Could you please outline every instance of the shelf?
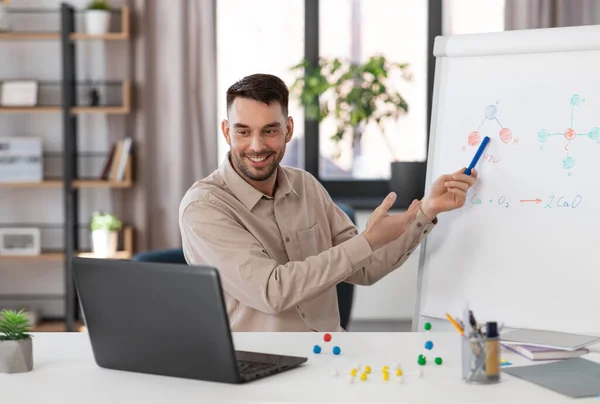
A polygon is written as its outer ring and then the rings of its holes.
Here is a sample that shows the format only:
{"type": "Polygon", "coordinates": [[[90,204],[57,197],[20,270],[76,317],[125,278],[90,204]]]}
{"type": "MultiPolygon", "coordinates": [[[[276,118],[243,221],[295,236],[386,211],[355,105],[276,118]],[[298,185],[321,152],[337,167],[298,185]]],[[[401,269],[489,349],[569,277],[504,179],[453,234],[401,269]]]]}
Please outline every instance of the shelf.
{"type": "MultiPolygon", "coordinates": [[[[36,325],[32,327],[32,332],[66,332],[66,323],[63,321],[44,321],[42,320],[36,325]]],[[[74,327],[74,331],[85,332],[88,331],[81,321],[76,321],[74,327]]]]}
{"type": "Polygon", "coordinates": [[[47,252],[37,255],[0,255],[0,260],[19,260],[34,261],[38,261],[59,260],[64,259],[64,253],[58,252],[47,252]]]}
{"type": "MultiPolygon", "coordinates": [[[[131,112],[131,82],[128,80],[122,80],[122,105],[112,106],[77,106],[71,108],[71,113],[76,115],[81,114],[127,114],[131,112]]],[[[61,106],[41,106],[9,107],[0,107],[0,113],[61,113],[63,110],[61,106]]]]}
{"type": "MultiPolygon", "coordinates": [[[[96,188],[119,189],[131,188],[133,186],[132,173],[132,158],[130,154],[128,158],[123,181],[90,179],[79,179],[73,181],[73,188],[82,189],[96,188]]],[[[19,189],[36,188],[58,188],[64,186],[64,180],[45,180],[40,182],[0,182],[0,188],[15,188],[19,189]]]]}
{"type": "Polygon", "coordinates": [[[129,39],[128,33],[122,32],[112,32],[107,34],[97,35],[92,35],[84,33],[73,33],[69,36],[71,40],[101,40],[105,41],[120,40],[125,40],[129,39]]]}
{"type": "Polygon", "coordinates": [[[30,107],[0,107],[0,113],[60,113],[63,109],[59,106],[34,106],[30,107]]]}
{"type": "MultiPolygon", "coordinates": [[[[89,188],[129,188],[133,185],[131,180],[119,181],[93,180],[75,180],[73,183],[73,187],[78,189],[89,188]]],[[[30,188],[58,188],[63,186],[63,180],[46,180],[41,182],[19,182],[9,183],[11,182],[0,183],[0,188],[17,188],[21,189],[30,188]]]]}
{"type": "Polygon", "coordinates": [[[56,32],[4,32],[0,34],[0,40],[55,40],[60,39],[60,34],[56,32]]]}
{"type": "MultiPolygon", "coordinates": [[[[60,33],[56,32],[13,32],[11,33],[0,33],[0,40],[60,40],[60,33]]],[[[98,35],[93,35],[82,32],[69,34],[69,39],[76,41],[90,40],[111,41],[125,40],[129,39],[129,34],[125,32],[114,32],[98,35]]]]}
{"type": "MultiPolygon", "coordinates": [[[[120,7],[121,21],[121,32],[111,32],[100,35],[91,35],[84,32],[74,32],[69,35],[69,39],[74,41],[85,40],[90,40],[113,41],[126,40],[130,38],[130,11],[128,7],[120,7]]],[[[58,32],[4,32],[0,34],[0,40],[60,40],[62,35],[58,32]]]]}
{"type": "MultiPolygon", "coordinates": [[[[65,253],[58,251],[48,251],[38,255],[0,255],[0,260],[15,260],[38,261],[59,260],[63,260],[65,257],[65,253]]],[[[130,226],[125,226],[122,231],[123,233],[123,250],[117,251],[115,255],[106,258],[111,259],[128,260],[132,259],[133,253],[133,228],[130,226]]],[[[92,252],[82,251],[77,254],[80,257],[105,259],[105,257],[96,257],[92,252]]]]}
{"type": "Polygon", "coordinates": [[[63,180],[45,180],[40,182],[0,182],[0,188],[55,188],[63,186],[63,180]]]}

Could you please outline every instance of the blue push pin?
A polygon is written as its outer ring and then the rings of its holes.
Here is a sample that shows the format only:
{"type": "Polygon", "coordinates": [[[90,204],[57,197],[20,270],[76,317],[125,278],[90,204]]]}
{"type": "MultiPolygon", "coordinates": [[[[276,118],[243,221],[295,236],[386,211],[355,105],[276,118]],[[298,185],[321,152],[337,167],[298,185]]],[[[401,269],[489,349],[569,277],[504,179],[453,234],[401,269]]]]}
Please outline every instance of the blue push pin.
{"type": "Polygon", "coordinates": [[[341,351],[340,347],[336,346],[333,348],[333,352],[335,355],[339,355],[341,352],[341,351]]]}
{"type": "Polygon", "coordinates": [[[432,341],[428,341],[425,343],[425,347],[427,350],[431,350],[433,347],[433,343],[432,341]]]}
{"type": "Polygon", "coordinates": [[[321,347],[319,345],[315,345],[313,348],[313,351],[315,354],[319,354],[321,351],[321,347]]]}

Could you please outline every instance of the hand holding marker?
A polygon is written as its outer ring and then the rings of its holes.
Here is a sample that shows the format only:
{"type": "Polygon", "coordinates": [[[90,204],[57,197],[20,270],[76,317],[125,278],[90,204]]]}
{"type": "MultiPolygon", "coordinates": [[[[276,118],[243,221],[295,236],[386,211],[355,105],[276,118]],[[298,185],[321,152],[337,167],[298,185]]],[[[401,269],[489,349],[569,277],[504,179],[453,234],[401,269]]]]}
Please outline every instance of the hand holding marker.
{"type": "Polygon", "coordinates": [[[487,135],[483,140],[473,159],[470,164],[465,171],[464,174],[469,175],[471,175],[471,170],[475,167],[483,152],[488,143],[489,143],[490,139],[487,135]]]}

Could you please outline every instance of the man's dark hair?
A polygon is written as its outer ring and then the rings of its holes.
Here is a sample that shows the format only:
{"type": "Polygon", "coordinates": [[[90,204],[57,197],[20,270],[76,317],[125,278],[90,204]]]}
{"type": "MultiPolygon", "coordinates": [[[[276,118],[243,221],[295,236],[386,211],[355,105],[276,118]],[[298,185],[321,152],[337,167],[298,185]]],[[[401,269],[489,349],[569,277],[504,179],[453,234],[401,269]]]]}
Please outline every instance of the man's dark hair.
{"type": "Polygon", "coordinates": [[[245,77],[233,84],[227,91],[227,111],[237,97],[246,98],[262,102],[268,105],[274,102],[278,102],[281,106],[284,117],[288,117],[288,106],[289,92],[287,86],[279,77],[268,74],[254,74],[245,77]]]}

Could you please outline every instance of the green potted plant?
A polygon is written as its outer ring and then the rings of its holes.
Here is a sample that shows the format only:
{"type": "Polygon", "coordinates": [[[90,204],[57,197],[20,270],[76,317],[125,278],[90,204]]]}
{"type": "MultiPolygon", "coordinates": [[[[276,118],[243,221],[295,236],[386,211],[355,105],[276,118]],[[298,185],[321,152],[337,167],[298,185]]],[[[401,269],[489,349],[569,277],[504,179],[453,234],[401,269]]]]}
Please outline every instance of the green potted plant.
{"type": "Polygon", "coordinates": [[[334,160],[340,157],[340,144],[343,139],[350,136],[353,154],[353,168],[359,172],[363,163],[361,142],[366,126],[373,125],[386,144],[391,157],[391,173],[390,188],[398,193],[399,201],[408,198],[412,201],[414,194],[423,194],[425,164],[421,162],[404,162],[399,160],[390,137],[399,135],[388,123],[396,121],[409,111],[408,103],[391,82],[391,77],[395,76],[407,81],[412,81],[408,63],[399,63],[390,61],[381,55],[373,55],[365,63],[355,63],[339,58],[321,58],[316,66],[305,59],[290,69],[298,75],[290,87],[290,95],[297,99],[305,109],[306,119],[322,122],[327,117],[335,118],[336,130],[329,135],[337,147],[338,152],[334,154],[334,160]],[[417,185],[417,189],[408,190],[405,184],[407,177],[412,184],[417,185]],[[414,180],[415,171],[419,173],[419,181],[414,180]]]}
{"type": "Polygon", "coordinates": [[[122,227],[122,222],[114,215],[110,213],[97,211],[92,214],[90,225],[92,244],[92,249],[94,256],[101,258],[107,258],[115,255],[117,250],[118,238],[118,234],[122,227]]]}
{"type": "Polygon", "coordinates": [[[86,32],[91,35],[101,35],[106,33],[109,31],[111,14],[110,13],[110,6],[107,0],[93,0],[88,3],[86,12],[85,13],[85,22],[86,32]]]}
{"type": "Polygon", "coordinates": [[[0,373],[22,373],[31,371],[33,368],[33,359],[32,338],[30,334],[30,326],[27,314],[24,310],[17,311],[4,309],[0,313],[0,373]]]}

